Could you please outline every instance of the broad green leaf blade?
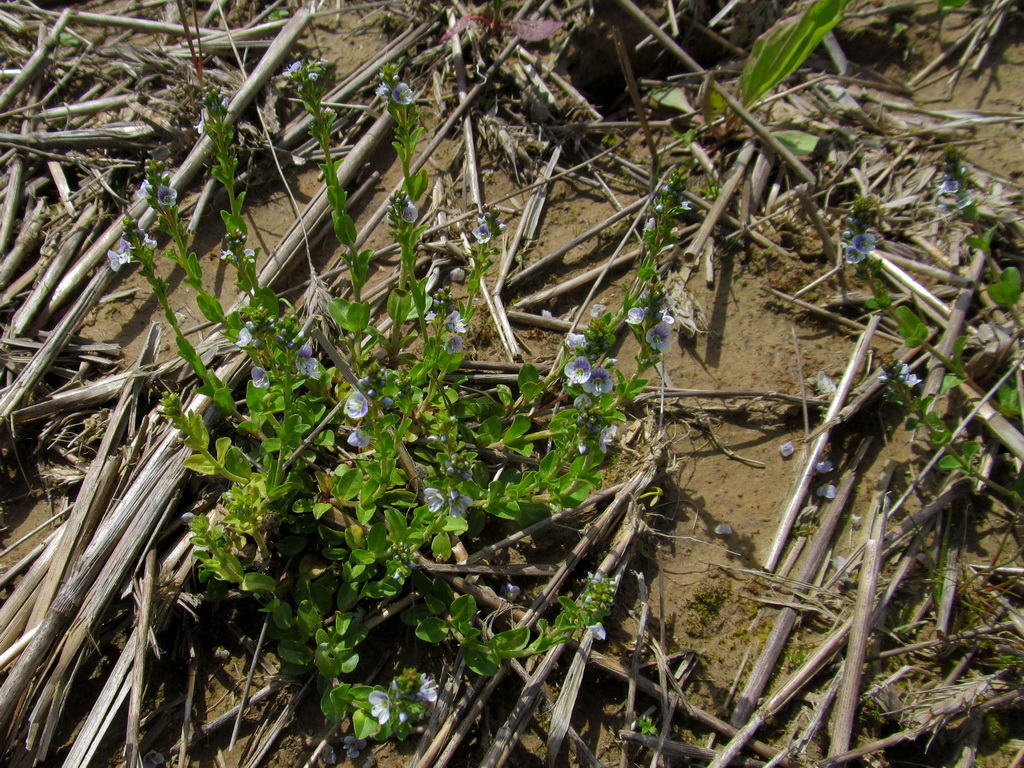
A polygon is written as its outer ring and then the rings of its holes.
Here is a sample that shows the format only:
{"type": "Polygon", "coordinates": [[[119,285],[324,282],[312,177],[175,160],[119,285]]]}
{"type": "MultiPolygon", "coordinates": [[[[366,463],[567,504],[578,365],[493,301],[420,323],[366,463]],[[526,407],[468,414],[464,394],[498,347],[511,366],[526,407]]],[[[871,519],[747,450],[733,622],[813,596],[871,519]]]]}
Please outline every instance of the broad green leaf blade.
{"type": "Polygon", "coordinates": [[[782,131],[777,131],[772,134],[775,137],[795,155],[809,155],[813,153],[819,141],[819,137],[797,130],[786,130],[782,131]]]}
{"type": "Polygon", "coordinates": [[[745,65],[740,81],[740,96],[745,105],[751,105],[796,70],[803,63],[824,37],[842,18],[848,0],[818,0],[800,16],[783,19],[766,32],[756,41],[751,55],[745,65]]]}

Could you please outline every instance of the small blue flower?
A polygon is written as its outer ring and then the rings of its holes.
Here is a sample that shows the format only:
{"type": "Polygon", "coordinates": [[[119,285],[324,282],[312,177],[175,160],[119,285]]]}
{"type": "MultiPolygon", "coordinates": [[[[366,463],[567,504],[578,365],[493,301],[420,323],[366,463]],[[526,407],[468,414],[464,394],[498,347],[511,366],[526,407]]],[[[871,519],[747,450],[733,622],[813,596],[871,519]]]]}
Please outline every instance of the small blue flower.
{"type": "Polygon", "coordinates": [[[830,483],[819,487],[816,491],[816,493],[819,497],[823,497],[829,499],[833,499],[836,497],[837,491],[836,487],[830,483]]]}
{"type": "Polygon", "coordinates": [[[634,325],[641,325],[644,321],[646,317],[646,310],[641,307],[633,307],[628,312],[625,320],[627,324],[634,325]]]}
{"type": "Polygon", "coordinates": [[[397,104],[406,105],[412,104],[414,97],[413,92],[409,85],[401,81],[394,89],[391,94],[392,97],[397,104]]]}
{"type": "Polygon", "coordinates": [[[665,323],[661,323],[647,331],[646,337],[647,343],[656,350],[663,353],[669,349],[670,345],[670,337],[671,331],[669,325],[665,323]]]}
{"type": "Polygon", "coordinates": [[[973,193],[969,190],[965,190],[959,193],[955,196],[955,201],[957,209],[962,209],[967,207],[973,203],[973,193]]]}
{"type": "Polygon", "coordinates": [[[780,451],[781,455],[785,458],[791,457],[795,453],[795,448],[792,442],[786,442],[780,446],[780,451]]]}
{"type": "Polygon", "coordinates": [[[447,317],[444,324],[446,329],[451,333],[462,334],[467,332],[467,325],[466,321],[458,310],[454,310],[447,317]]]}
{"type": "Polygon", "coordinates": [[[377,691],[373,691],[368,695],[368,700],[371,705],[371,716],[377,719],[379,725],[384,725],[390,720],[391,700],[387,693],[377,691]]]}
{"type": "Polygon", "coordinates": [[[465,270],[461,268],[455,268],[450,271],[449,275],[449,279],[453,282],[460,283],[464,281],[466,276],[465,270]]]}
{"type": "Polygon", "coordinates": [[[159,185],[157,192],[157,200],[158,204],[164,207],[170,207],[175,205],[177,201],[177,191],[168,185],[159,185]]]}
{"type": "Polygon", "coordinates": [[[251,376],[254,386],[258,388],[269,388],[270,383],[267,372],[264,368],[258,366],[254,366],[251,372],[251,376]]]}
{"type": "Polygon", "coordinates": [[[144,179],[139,188],[136,194],[137,198],[143,199],[147,198],[152,190],[152,186],[148,179],[144,179]]]}
{"type": "Polygon", "coordinates": [[[403,207],[400,215],[402,219],[408,223],[414,223],[418,217],[418,210],[415,204],[410,201],[403,207]]]}
{"type": "Polygon", "coordinates": [[[614,383],[612,380],[611,373],[606,369],[602,367],[592,368],[590,378],[581,385],[584,391],[595,396],[599,396],[603,394],[612,392],[614,389],[614,383]]]}
{"type": "Polygon", "coordinates": [[[584,410],[590,406],[592,402],[590,397],[584,393],[574,398],[573,407],[578,410],[584,410]]]}
{"type": "Polygon", "coordinates": [[[815,471],[819,473],[827,473],[832,471],[834,467],[831,461],[826,460],[819,462],[815,465],[815,471]]]}
{"type": "Polygon", "coordinates": [[[872,233],[862,233],[854,236],[852,240],[852,244],[855,249],[862,253],[867,254],[875,248],[876,236],[872,233]]]}
{"type": "Polygon", "coordinates": [[[366,746],[366,740],[358,738],[353,735],[347,735],[343,740],[343,745],[346,755],[351,759],[358,758],[361,752],[366,746]]]}
{"type": "Polygon", "coordinates": [[[131,263],[132,259],[132,249],[130,245],[126,240],[122,239],[119,244],[118,249],[112,249],[107,252],[108,259],[111,270],[117,272],[123,265],[131,263]]]}
{"type": "Polygon", "coordinates": [[[570,332],[567,337],[566,343],[569,348],[574,348],[582,346],[586,344],[586,336],[583,334],[570,332]]]}
{"type": "Polygon", "coordinates": [[[429,511],[433,513],[439,513],[444,504],[444,495],[437,489],[430,487],[424,487],[424,499],[427,504],[429,511]]]}
{"type": "Polygon", "coordinates": [[[479,222],[479,226],[472,230],[472,233],[478,242],[482,244],[485,244],[489,242],[493,236],[485,220],[479,222]]]}
{"type": "Polygon", "coordinates": [[[515,601],[521,593],[521,587],[518,586],[511,583],[506,583],[501,588],[501,593],[503,597],[509,601],[515,601]]]}
{"type": "Polygon", "coordinates": [[[939,188],[940,193],[945,194],[950,194],[952,195],[958,193],[960,189],[960,182],[953,178],[946,178],[946,181],[942,182],[939,188]]]}
{"type": "Polygon", "coordinates": [[[444,346],[445,351],[450,354],[457,354],[462,352],[464,344],[463,338],[458,335],[451,336],[445,341],[444,346]]]}
{"type": "Polygon", "coordinates": [[[571,384],[582,384],[589,380],[591,373],[591,364],[588,358],[584,356],[579,356],[565,365],[564,369],[564,373],[566,377],[571,384]]]}
{"type": "Polygon", "coordinates": [[[356,420],[364,417],[367,413],[369,408],[369,404],[365,396],[357,391],[351,392],[346,400],[345,409],[346,415],[351,419],[356,420]]]}
{"type": "Polygon", "coordinates": [[[320,368],[317,360],[309,358],[296,357],[296,368],[299,374],[313,378],[318,378],[320,373],[320,368]]]}
{"type": "Polygon", "coordinates": [[[295,61],[286,67],[282,73],[282,76],[289,78],[293,78],[299,74],[302,66],[300,61],[295,61]]]}
{"type": "Polygon", "coordinates": [[[609,425],[602,429],[598,439],[599,448],[603,453],[607,453],[611,443],[615,438],[617,431],[617,426],[613,425],[609,425]]]}
{"type": "Polygon", "coordinates": [[[866,254],[859,251],[852,245],[846,245],[844,256],[846,262],[852,264],[858,264],[866,258],[866,254]]]}
{"type": "Polygon", "coordinates": [[[381,82],[376,89],[375,92],[376,95],[382,97],[386,97],[390,94],[390,90],[387,84],[383,82],[381,82]]]}
{"type": "Polygon", "coordinates": [[[598,640],[605,640],[607,636],[606,630],[601,623],[599,623],[586,627],[594,636],[598,640]]]}
{"type": "Polygon", "coordinates": [[[349,445],[355,448],[364,448],[370,445],[370,438],[357,426],[348,437],[347,442],[349,445]]]}
{"type": "Polygon", "coordinates": [[[437,684],[428,674],[420,674],[420,684],[418,695],[419,700],[425,703],[435,703],[437,699],[437,684]]]}
{"type": "Polygon", "coordinates": [[[450,513],[452,517],[461,518],[475,501],[454,489],[449,494],[450,513]]]}
{"type": "Polygon", "coordinates": [[[253,341],[253,336],[249,328],[244,327],[239,331],[237,340],[235,343],[239,348],[243,348],[252,345],[253,341]]]}

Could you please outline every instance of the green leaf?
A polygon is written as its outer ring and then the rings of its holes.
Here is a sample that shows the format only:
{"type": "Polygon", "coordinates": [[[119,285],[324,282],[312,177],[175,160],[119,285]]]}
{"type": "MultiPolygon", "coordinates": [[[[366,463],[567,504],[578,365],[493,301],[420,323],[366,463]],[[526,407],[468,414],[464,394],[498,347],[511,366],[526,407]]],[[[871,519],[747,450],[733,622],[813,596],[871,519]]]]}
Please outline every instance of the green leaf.
{"type": "Polygon", "coordinates": [[[450,610],[450,614],[451,620],[457,622],[468,621],[474,617],[476,613],[477,607],[475,600],[471,595],[466,594],[461,596],[452,602],[450,610]]]}
{"type": "Polygon", "coordinates": [[[360,709],[356,709],[352,715],[352,719],[353,729],[356,737],[360,739],[366,739],[372,736],[378,728],[378,722],[367,713],[360,709]]]}
{"type": "Polygon", "coordinates": [[[1021,277],[1019,269],[1015,267],[1009,267],[1003,271],[999,282],[993,284],[988,287],[989,294],[993,301],[1003,307],[1013,307],[1018,303],[1021,297],[1021,277]]]}
{"type": "Polygon", "coordinates": [[[196,454],[185,459],[183,463],[185,467],[202,474],[209,475],[215,475],[219,473],[218,467],[214,461],[206,456],[201,454],[196,454]]]}
{"type": "Polygon", "coordinates": [[[799,68],[828,32],[842,19],[848,0],[819,0],[806,9],[802,15],[781,20],[756,40],[752,53],[745,65],[740,80],[740,94],[744,105],[751,105],[799,68]]]}
{"type": "Polygon", "coordinates": [[[1019,396],[1015,385],[1008,382],[1002,385],[998,391],[998,403],[1000,412],[1005,416],[1010,417],[1020,416],[1021,412],[1021,405],[1019,396]]]}
{"type": "Polygon", "coordinates": [[[650,92],[650,96],[654,101],[663,106],[685,113],[690,113],[693,109],[686,97],[683,89],[679,88],[671,87],[656,89],[650,92]]]}
{"type": "Polygon", "coordinates": [[[452,551],[451,542],[449,536],[445,534],[439,534],[433,538],[431,545],[432,554],[436,562],[444,562],[451,558],[452,551]]]}
{"type": "Polygon", "coordinates": [[[339,723],[349,714],[351,703],[351,699],[348,693],[349,685],[342,685],[326,690],[321,699],[321,710],[327,719],[335,723],[339,723]]]}
{"type": "Polygon", "coordinates": [[[938,0],[938,8],[941,14],[946,14],[961,7],[966,4],[967,0],[938,0]]]}
{"type": "Polygon", "coordinates": [[[819,141],[819,137],[811,134],[796,130],[785,130],[783,131],[777,131],[772,134],[775,137],[795,155],[809,155],[813,153],[819,141]]]}
{"type": "Polygon", "coordinates": [[[947,471],[952,471],[962,469],[962,463],[958,457],[951,455],[945,455],[940,460],[938,465],[940,469],[947,471]]]}
{"type": "Polygon", "coordinates": [[[498,661],[489,654],[477,649],[465,646],[461,646],[461,650],[462,654],[469,668],[478,674],[485,676],[492,676],[497,673],[499,667],[498,661]]]}
{"type": "Polygon", "coordinates": [[[713,77],[709,77],[704,88],[701,90],[701,109],[706,125],[711,126],[729,110],[729,105],[722,96],[713,77]]]}
{"type": "Polygon", "coordinates": [[[913,348],[921,346],[928,337],[928,329],[913,310],[905,306],[899,306],[892,311],[896,317],[898,325],[898,330],[908,347],[913,348]]]}
{"type": "Polygon", "coordinates": [[[415,632],[416,636],[425,641],[431,643],[440,643],[447,637],[449,629],[447,624],[444,620],[431,616],[424,618],[418,622],[415,632]]]}
{"type": "Polygon", "coordinates": [[[523,651],[530,642],[530,632],[529,628],[524,626],[497,634],[490,640],[489,645],[496,655],[503,658],[514,656],[523,651]]]}
{"type": "Polygon", "coordinates": [[[940,388],[939,393],[941,396],[964,383],[965,379],[952,373],[947,373],[943,378],[940,388]]]}

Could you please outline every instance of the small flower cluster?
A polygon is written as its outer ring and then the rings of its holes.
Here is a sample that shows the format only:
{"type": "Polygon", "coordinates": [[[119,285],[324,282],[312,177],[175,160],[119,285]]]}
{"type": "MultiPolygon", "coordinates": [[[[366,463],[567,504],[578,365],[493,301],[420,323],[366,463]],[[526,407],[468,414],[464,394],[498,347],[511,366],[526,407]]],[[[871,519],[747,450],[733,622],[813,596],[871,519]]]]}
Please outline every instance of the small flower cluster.
{"type": "Polygon", "coordinates": [[[676,240],[673,230],[678,219],[687,211],[691,210],[692,206],[685,198],[687,187],[687,175],[678,169],[672,173],[668,179],[659,189],[651,205],[650,214],[644,226],[643,237],[645,248],[644,264],[651,270],[659,255],[676,240]]]}
{"type": "Polygon", "coordinates": [[[856,198],[852,210],[846,221],[847,227],[842,233],[843,251],[844,258],[847,263],[854,264],[862,262],[876,248],[877,236],[869,230],[874,216],[874,204],[866,198],[856,198]]]}
{"type": "Polygon", "coordinates": [[[398,79],[395,69],[390,67],[386,67],[378,73],[379,83],[375,91],[378,96],[389,99],[389,101],[400,106],[411,106],[414,101],[414,94],[411,87],[406,83],[398,79]]]}
{"type": "Polygon", "coordinates": [[[565,342],[567,355],[571,360],[562,368],[567,381],[566,389],[571,391],[575,387],[590,395],[599,396],[614,389],[611,372],[617,361],[613,358],[601,359],[614,341],[614,336],[606,332],[601,321],[592,324],[582,333],[569,332],[565,342]]]}
{"type": "MultiPolygon", "coordinates": [[[[211,128],[217,129],[224,124],[228,109],[229,101],[216,86],[208,85],[205,90],[201,102],[202,106],[199,121],[194,127],[199,134],[208,134],[213,135],[211,128]]],[[[222,137],[216,135],[215,140],[222,137]]]]}
{"type": "Polygon", "coordinates": [[[156,241],[149,234],[142,231],[134,219],[127,217],[123,223],[122,237],[117,248],[108,250],[107,255],[110,268],[116,272],[123,266],[132,262],[134,254],[141,249],[153,249],[156,245],[156,241]]]}
{"type": "Polygon", "coordinates": [[[880,382],[887,383],[898,382],[911,389],[922,381],[916,374],[911,373],[908,364],[904,362],[897,362],[889,366],[886,366],[885,370],[877,377],[880,382]]]}
{"type": "Polygon", "coordinates": [[[317,60],[307,62],[295,60],[282,71],[282,76],[291,81],[300,85],[300,87],[312,84],[320,84],[324,81],[326,73],[326,68],[324,62],[317,60]]]}
{"type": "MultiPolygon", "coordinates": [[[[952,147],[946,147],[942,169],[942,179],[938,185],[938,192],[940,196],[953,198],[955,209],[962,210],[969,207],[974,201],[973,194],[970,188],[969,172],[963,163],[963,156],[959,149],[952,147]]],[[[949,204],[941,201],[937,206],[941,209],[947,209],[949,204]]]]}
{"type": "Polygon", "coordinates": [[[424,317],[427,322],[439,322],[442,329],[446,335],[443,345],[445,351],[450,354],[457,354],[462,352],[464,347],[464,335],[468,329],[467,320],[456,306],[448,291],[444,290],[434,299],[430,309],[424,317]]]}
{"type": "Polygon", "coordinates": [[[392,224],[397,227],[402,226],[402,223],[409,224],[414,224],[418,218],[419,214],[417,207],[404,192],[397,192],[391,196],[387,210],[388,217],[392,224]]]}
{"type": "Polygon", "coordinates": [[[606,631],[603,625],[603,621],[610,613],[610,608],[619,583],[618,577],[613,578],[600,572],[589,573],[587,584],[579,602],[579,618],[583,626],[590,630],[598,641],[606,639],[606,631]]]}
{"type": "Polygon", "coordinates": [[[385,409],[408,403],[412,390],[404,374],[382,366],[376,360],[367,374],[359,378],[358,383],[361,391],[370,401],[385,409]]]}
{"type": "Polygon", "coordinates": [[[458,422],[451,417],[447,422],[441,425],[436,433],[428,436],[427,442],[439,450],[437,458],[439,467],[444,472],[435,482],[438,487],[428,486],[424,488],[424,499],[430,511],[435,514],[443,512],[457,518],[462,517],[475,502],[459,488],[461,484],[472,481],[473,454],[466,452],[464,443],[458,437],[458,422]]]}
{"type": "Polygon", "coordinates": [[[256,250],[250,248],[246,248],[246,238],[245,234],[237,230],[232,230],[225,235],[224,245],[220,255],[221,259],[237,266],[243,263],[248,264],[254,264],[257,256],[256,250]]]}
{"type": "Polygon", "coordinates": [[[471,232],[476,241],[481,244],[487,244],[495,237],[501,233],[507,226],[499,220],[497,212],[489,208],[484,210],[482,214],[477,216],[477,226],[471,232]]]}
{"type": "Polygon", "coordinates": [[[650,285],[626,311],[625,322],[629,325],[637,339],[659,355],[667,351],[670,347],[672,331],[671,326],[675,323],[671,301],[660,281],[653,281],[650,285]]]}
{"type": "Polygon", "coordinates": [[[177,204],[177,191],[170,184],[170,175],[166,172],[164,163],[154,160],[148,160],[146,164],[145,177],[136,194],[141,199],[146,199],[154,209],[167,209],[174,208],[177,204]]]}
{"type": "Polygon", "coordinates": [[[419,674],[416,669],[408,668],[392,681],[387,691],[375,690],[369,694],[368,701],[371,707],[371,716],[382,726],[390,725],[397,730],[399,726],[410,725],[422,719],[428,711],[428,707],[436,702],[438,693],[436,681],[428,674],[419,674]]]}
{"type": "Polygon", "coordinates": [[[577,442],[577,450],[582,455],[586,453],[591,445],[596,442],[598,449],[603,453],[607,453],[611,444],[617,433],[617,426],[609,422],[601,410],[593,406],[591,399],[586,395],[580,395],[574,401],[574,407],[578,412],[575,422],[575,438],[577,442]]]}

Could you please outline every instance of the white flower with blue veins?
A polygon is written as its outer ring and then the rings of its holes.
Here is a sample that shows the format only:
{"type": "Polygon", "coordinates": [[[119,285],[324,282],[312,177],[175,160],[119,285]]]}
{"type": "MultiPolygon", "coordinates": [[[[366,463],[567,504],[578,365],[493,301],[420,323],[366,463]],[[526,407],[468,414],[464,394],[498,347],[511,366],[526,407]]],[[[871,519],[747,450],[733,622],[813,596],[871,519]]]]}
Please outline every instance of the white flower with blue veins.
{"type": "Polygon", "coordinates": [[[582,385],[583,390],[592,395],[597,396],[614,391],[614,383],[610,372],[606,369],[602,367],[592,368],[590,376],[582,385]]]}
{"type": "Polygon", "coordinates": [[[671,330],[669,325],[665,323],[661,323],[649,330],[646,335],[646,342],[654,349],[663,353],[669,350],[671,330]]]}
{"type": "Polygon", "coordinates": [[[625,323],[632,325],[642,325],[646,317],[646,310],[641,307],[634,307],[629,310],[625,319],[625,323]]]}
{"type": "Polygon", "coordinates": [[[371,705],[371,716],[375,718],[380,725],[385,725],[390,720],[391,700],[387,693],[376,691],[372,691],[368,697],[368,701],[371,705]]]}
{"type": "Polygon", "coordinates": [[[590,379],[592,369],[591,364],[588,358],[584,356],[579,356],[565,365],[563,370],[566,377],[571,384],[583,384],[590,379]]]}
{"type": "Polygon", "coordinates": [[[346,400],[345,409],[346,415],[351,419],[356,420],[362,418],[367,414],[369,407],[368,401],[364,395],[357,391],[353,391],[346,400]]]}

